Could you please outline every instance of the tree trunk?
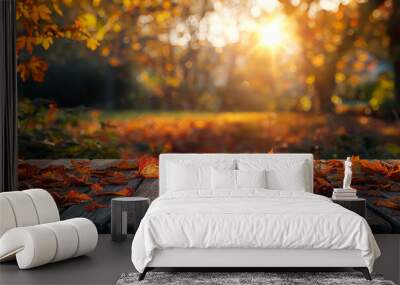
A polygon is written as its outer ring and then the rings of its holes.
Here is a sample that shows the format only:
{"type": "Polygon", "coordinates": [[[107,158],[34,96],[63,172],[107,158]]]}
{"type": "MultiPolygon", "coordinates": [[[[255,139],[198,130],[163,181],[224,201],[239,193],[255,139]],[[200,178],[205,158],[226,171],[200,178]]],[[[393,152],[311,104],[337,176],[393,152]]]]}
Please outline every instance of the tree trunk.
{"type": "Polygon", "coordinates": [[[314,83],[315,95],[315,99],[314,101],[315,105],[313,109],[318,113],[334,113],[334,105],[332,102],[331,98],[335,89],[336,85],[335,78],[335,67],[325,67],[325,74],[317,75],[314,83]]]}

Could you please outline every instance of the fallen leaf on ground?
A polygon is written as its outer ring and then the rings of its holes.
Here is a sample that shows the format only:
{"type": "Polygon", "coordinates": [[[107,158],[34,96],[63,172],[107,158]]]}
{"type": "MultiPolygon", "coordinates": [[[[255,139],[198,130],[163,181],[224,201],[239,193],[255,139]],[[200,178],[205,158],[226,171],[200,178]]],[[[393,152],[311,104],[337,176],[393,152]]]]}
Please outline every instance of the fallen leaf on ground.
{"type": "Polygon", "coordinates": [[[33,177],[39,172],[39,168],[36,166],[26,163],[21,163],[23,164],[18,164],[18,176],[19,180],[27,179],[31,179],[33,177]]]}
{"type": "Polygon", "coordinates": [[[64,198],[64,203],[79,203],[89,201],[93,200],[92,199],[90,196],[84,193],[81,193],[75,190],[70,190],[64,198]]]}
{"type": "Polygon", "coordinates": [[[380,207],[384,207],[395,210],[400,210],[400,205],[395,202],[390,200],[391,199],[378,199],[373,202],[374,206],[380,207]]]}
{"type": "Polygon", "coordinates": [[[83,176],[67,175],[67,177],[65,179],[64,184],[67,185],[82,186],[86,186],[89,182],[89,176],[85,175],[83,176]]]}
{"type": "Polygon", "coordinates": [[[366,160],[362,159],[364,160],[359,160],[359,162],[361,166],[362,169],[373,172],[374,173],[378,173],[382,175],[387,175],[389,170],[388,171],[388,167],[380,161],[379,160],[375,161],[366,160]]]}
{"type": "Polygon", "coordinates": [[[138,168],[138,164],[134,162],[130,162],[127,160],[123,160],[120,162],[113,166],[120,170],[134,170],[138,168]]]}
{"type": "Polygon", "coordinates": [[[157,158],[150,156],[148,156],[144,155],[146,156],[141,156],[138,160],[139,175],[142,177],[147,178],[158,178],[159,176],[159,163],[157,158]]]}
{"type": "Polygon", "coordinates": [[[133,195],[134,193],[134,189],[131,187],[125,187],[120,190],[115,192],[108,191],[106,192],[102,192],[96,193],[96,196],[118,196],[129,197],[133,195]]]}
{"type": "Polygon", "coordinates": [[[111,177],[102,178],[101,183],[106,185],[108,184],[117,185],[123,185],[128,183],[128,181],[127,177],[123,174],[119,172],[113,172],[111,177]]]}
{"type": "Polygon", "coordinates": [[[86,160],[80,161],[73,160],[70,160],[70,162],[74,170],[81,174],[85,175],[89,175],[91,173],[92,169],[90,166],[90,161],[86,160]]]}
{"type": "Polygon", "coordinates": [[[84,206],[84,210],[88,212],[92,212],[100,208],[109,208],[109,205],[102,204],[95,202],[97,201],[93,201],[91,202],[90,203],[90,204],[84,206]]]}
{"type": "Polygon", "coordinates": [[[101,192],[104,188],[102,184],[98,183],[93,183],[95,184],[91,184],[90,187],[91,190],[97,193],[101,192]]]}

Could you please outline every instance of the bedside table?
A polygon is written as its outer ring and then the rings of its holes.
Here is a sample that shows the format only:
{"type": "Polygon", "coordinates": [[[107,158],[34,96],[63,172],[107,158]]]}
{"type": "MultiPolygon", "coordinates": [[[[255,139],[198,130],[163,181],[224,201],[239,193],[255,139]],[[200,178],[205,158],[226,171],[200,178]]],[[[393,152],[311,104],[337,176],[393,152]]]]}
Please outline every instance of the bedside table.
{"type": "Polygon", "coordinates": [[[354,212],[358,214],[364,218],[366,218],[366,200],[362,198],[353,198],[351,199],[331,199],[334,203],[338,204],[345,208],[354,212]]]}
{"type": "Polygon", "coordinates": [[[122,197],[120,198],[113,198],[111,201],[111,236],[113,241],[123,241],[127,238],[128,230],[128,215],[133,218],[134,233],[136,231],[150,204],[150,199],[143,197],[122,197]]]}

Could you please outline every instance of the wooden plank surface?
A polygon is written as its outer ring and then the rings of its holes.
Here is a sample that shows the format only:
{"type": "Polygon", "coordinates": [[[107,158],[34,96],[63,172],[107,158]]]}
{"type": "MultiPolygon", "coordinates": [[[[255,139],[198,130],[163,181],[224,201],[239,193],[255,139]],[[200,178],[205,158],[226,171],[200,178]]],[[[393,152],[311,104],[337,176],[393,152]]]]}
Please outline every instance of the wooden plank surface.
{"type": "MultiPolygon", "coordinates": [[[[57,197],[65,198],[72,190],[78,193],[86,194],[101,207],[95,207],[91,212],[86,209],[91,201],[68,203],[59,203],[59,208],[62,219],[77,217],[84,217],[92,219],[101,233],[110,233],[110,202],[113,197],[117,197],[116,193],[125,187],[131,187],[135,190],[133,196],[149,197],[152,202],[159,194],[158,179],[145,179],[138,176],[137,168],[127,169],[115,167],[122,162],[134,165],[138,163],[136,159],[123,160],[119,159],[77,159],[73,161],[66,159],[58,159],[54,160],[36,160],[20,161],[19,168],[19,189],[36,188],[44,188],[57,197]],[[81,185],[78,181],[85,176],[74,168],[73,162],[87,164],[94,173],[90,173],[87,181],[81,185]],[[105,196],[98,196],[90,186],[98,182],[104,183],[104,187],[100,192],[110,193],[105,196]],[[121,174],[128,179],[125,183],[119,183],[115,184],[107,182],[104,177],[112,178],[121,174]],[[79,180],[75,183],[68,182],[69,176],[79,180]]],[[[400,178],[399,173],[392,173],[400,164],[400,160],[376,161],[372,160],[354,164],[353,175],[353,186],[359,190],[357,194],[367,200],[368,214],[367,219],[375,233],[400,233],[400,189],[400,178]],[[386,202],[377,205],[379,198],[386,202]],[[390,208],[387,203],[388,199],[392,203],[390,208]],[[391,172],[385,173],[389,168],[391,172]]],[[[314,191],[318,194],[330,197],[333,187],[340,187],[343,179],[343,162],[338,160],[316,160],[314,164],[314,191]]]]}

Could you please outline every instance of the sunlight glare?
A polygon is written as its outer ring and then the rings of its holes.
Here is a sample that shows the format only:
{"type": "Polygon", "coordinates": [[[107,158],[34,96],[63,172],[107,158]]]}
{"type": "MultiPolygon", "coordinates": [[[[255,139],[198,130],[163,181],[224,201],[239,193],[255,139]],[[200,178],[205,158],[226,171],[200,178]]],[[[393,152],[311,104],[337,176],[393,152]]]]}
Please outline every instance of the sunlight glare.
{"type": "Polygon", "coordinates": [[[271,47],[276,47],[280,46],[284,44],[285,36],[284,38],[285,31],[285,27],[283,19],[279,18],[275,18],[277,19],[274,19],[270,22],[263,24],[260,28],[260,41],[263,45],[271,47]]]}

